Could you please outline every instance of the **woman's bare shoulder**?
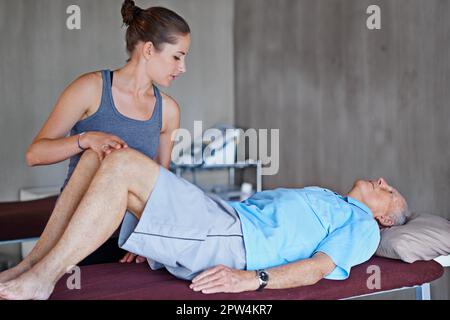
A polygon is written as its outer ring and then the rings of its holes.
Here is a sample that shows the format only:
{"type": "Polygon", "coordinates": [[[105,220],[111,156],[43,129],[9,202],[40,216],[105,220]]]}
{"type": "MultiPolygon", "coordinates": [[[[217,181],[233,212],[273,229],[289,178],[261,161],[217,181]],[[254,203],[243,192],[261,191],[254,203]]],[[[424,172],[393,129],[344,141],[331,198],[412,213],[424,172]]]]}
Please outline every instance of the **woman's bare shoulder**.
{"type": "Polygon", "coordinates": [[[73,86],[77,89],[87,93],[99,92],[97,91],[102,88],[102,84],[103,82],[101,72],[97,71],[92,72],[86,73],[80,76],[72,82],[71,86],[73,86]]]}
{"type": "Polygon", "coordinates": [[[82,75],[75,79],[67,88],[64,95],[65,101],[69,100],[76,101],[78,105],[82,105],[86,109],[84,117],[86,117],[96,112],[96,109],[98,109],[101,99],[103,82],[101,72],[94,71],[82,75]]]}
{"type": "Polygon", "coordinates": [[[163,106],[163,112],[169,114],[173,115],[175,113],[179,113],[180,109],[180,108],[176,100],[167,94],[161,91],[162,100],[163,106]]]}
{"type": "Polygon", "coordinates": [[[176,127],[179,126],[180,116],[180,108],[177,102],[172,97],[165,93],[161,91],[162,100],[163,122],[163,129],[162,131],[164,132],[166,128],[176,127]]]}

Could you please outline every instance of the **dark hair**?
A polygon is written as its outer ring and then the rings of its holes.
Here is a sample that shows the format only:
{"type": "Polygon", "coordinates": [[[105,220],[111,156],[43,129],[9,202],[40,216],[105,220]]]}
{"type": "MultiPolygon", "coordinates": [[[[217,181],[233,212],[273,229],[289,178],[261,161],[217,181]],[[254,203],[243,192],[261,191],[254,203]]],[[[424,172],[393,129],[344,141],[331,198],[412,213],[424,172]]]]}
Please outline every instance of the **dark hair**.
{"type": "Polygon", "coordinates": [[[190,28],[186,21],[180,16],[171,10],[161,7],[151,7],[145,10],[135,5],[135,1],[125,0],[122,6],[121,12],[123,17],[123,23],[127,26],[126,39],[127,50],[130,54],[134,51],[135,47],[138,42],[152,42],[156,50],[161,51],[162,45],[166,43],[175,44],[177,40],[175,36],[190,34],[190,28]]]}

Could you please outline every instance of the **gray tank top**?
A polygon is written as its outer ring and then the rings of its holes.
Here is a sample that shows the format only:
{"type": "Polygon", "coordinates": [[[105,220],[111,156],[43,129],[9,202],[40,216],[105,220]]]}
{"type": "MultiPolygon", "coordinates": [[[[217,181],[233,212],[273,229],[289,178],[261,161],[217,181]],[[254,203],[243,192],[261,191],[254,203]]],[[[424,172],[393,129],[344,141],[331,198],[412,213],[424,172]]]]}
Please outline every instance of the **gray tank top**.
{"type": "MultiPolygon", "coordinates": [[[[129,147],[139,151],[152,159],[155,159],[160,141],[160,134],[162,126],[162,98],[159,89],[155,86],[153,86],[156,102],[153,114],[149,120],[143,121],[129,118],[120,113],[114,104],[112,93],[112,79],[113,73],[109,70],[102,70],[103,83],[102,96],[100,106],[96,113],[89,117],[78,122],[71,130],[71,136],[85,132],[94,131],[107,133],[115,135],[121,138],[127,143],[129,147]]],[[[65,187],[78,163],[81,157],[82,153],[73,156],[70,160],[67,177],[61,190],[65,187]]]]}

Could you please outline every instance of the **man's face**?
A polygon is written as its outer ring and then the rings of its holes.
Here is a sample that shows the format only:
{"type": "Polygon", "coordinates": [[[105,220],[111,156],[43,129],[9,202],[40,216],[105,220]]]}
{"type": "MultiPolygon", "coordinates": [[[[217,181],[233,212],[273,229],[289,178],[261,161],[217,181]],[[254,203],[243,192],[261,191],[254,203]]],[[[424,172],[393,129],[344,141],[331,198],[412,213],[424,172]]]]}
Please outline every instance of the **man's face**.
{"type": "Polygon", "coordinates": [[[384,178],[380,178],[377,180],[360,180],[356,182],[355,186],[361,193],[365,201],[372,210],[375,217],[382,226],[393,226],[394,220],[389,216],[405,209],[407,205],[404,198],[396,189],[389,185],[384,178]]]}

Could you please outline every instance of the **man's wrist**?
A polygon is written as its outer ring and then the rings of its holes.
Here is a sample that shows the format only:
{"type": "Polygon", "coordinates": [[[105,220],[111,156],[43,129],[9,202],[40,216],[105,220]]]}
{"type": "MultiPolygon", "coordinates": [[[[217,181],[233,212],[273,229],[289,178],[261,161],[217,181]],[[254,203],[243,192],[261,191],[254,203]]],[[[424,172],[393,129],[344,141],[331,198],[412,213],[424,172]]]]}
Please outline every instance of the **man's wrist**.
{"type": "Polygon", "coordinates": [[[247,271],[242,270],[242,283],[245,284],[245,291],[256,291],[259,287],[259,281],[257,277],[255,275],[255,271],[245,270],[247,271]]]}
{"type": "Polygon", "coordinates": [[[251,276],[250,282],[251,280],[251,290],[256,291],[258,290],[260,285],[259,280],[257,276],[255,276],[255,271],[251,271],[251,275],[250,278],[251,276]]]}

